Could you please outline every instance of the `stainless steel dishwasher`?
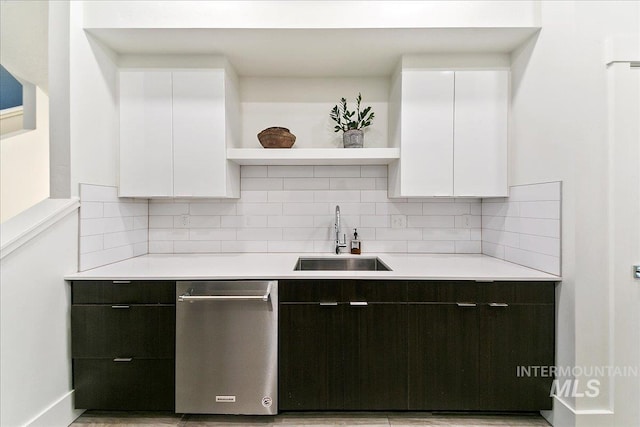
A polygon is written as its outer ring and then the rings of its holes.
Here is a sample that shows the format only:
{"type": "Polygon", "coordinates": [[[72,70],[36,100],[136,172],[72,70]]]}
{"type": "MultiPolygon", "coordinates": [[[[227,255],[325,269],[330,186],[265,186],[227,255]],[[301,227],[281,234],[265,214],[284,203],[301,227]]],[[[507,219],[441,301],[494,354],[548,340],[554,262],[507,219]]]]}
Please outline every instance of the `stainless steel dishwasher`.
{"type": "Polygon", "coordinates": [[[177,413],[233,414],[268,415],[277,414],[277,320],[278,314],[277,281],[186,281],[176,283],[176,394],[175,409],[177,413]]]}

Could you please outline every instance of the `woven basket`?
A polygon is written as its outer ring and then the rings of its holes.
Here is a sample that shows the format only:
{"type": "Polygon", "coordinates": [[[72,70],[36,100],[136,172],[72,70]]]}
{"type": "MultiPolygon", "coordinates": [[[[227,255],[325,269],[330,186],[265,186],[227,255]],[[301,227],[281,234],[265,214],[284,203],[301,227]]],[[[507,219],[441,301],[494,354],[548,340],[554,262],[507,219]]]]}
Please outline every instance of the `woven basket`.
{"type": "Polygon", "coordinates": [[[295,144],[296,136],[290,133],[289,129],[281,127],[270,127],[260,132],[257,136],[261,144],[265,148],[290,148],[295,144]]]}

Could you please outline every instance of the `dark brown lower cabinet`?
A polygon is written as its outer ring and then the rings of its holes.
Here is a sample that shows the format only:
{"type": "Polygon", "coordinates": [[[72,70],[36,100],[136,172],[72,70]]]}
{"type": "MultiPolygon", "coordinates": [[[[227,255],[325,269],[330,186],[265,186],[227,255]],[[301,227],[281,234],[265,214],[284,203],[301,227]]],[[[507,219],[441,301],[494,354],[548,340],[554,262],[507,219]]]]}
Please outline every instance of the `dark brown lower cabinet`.
{"type": "Polygon", "coordinates": [[[366,281],[318,281],[309,286],[314,286],[313,294],[319,297],[313,302],[311,295],[300,281],[281,281],[279,285],[281,299],[279,317],[279,410],[406,410],[407,369],[406,364],[407,353],[406,306],[406,287],[399,285],[397,295],[393,292],[379,292],[383,283],[376,285],[366,281]]]}
{"type": "Polygon", "coordinates": [[[554,283],[498,282],[493,283],[416,281],[412,282],[332,281],[280,281],[279,378],[280,410],[447,410],[536,411],[551,408],[550,390],[552,378],[518,377],[518,366],[549,366],[554,364],[554,283]]]}
{"type": "Polygon", "coordinates": [[[554,306],[550,304],[510,304],[506,306],[491,306],[486,304],[481,307],[480,340],[481,369],[480,374],[480,405],[482,409],[504,411],[536,411],[544,409],[551,409],[550,391],[553,378],[536,376],[518,376],[518,367],[549,366],[554,364],[554,306]]]}
{"type": "Polygon", "coordinates": [[[444,283],[410,282],[409,288],[409,410],[537,411],[551,408],[550,390],[552,378],[518,376],[518,366],[550,366],[554,364],[554,283],[444,283]]]}
{"type": "Polygon", "coordinates": [[[71,332],[72,341],[73,375],[75,407],[81,409],[126,410],[173,410],[175,397],[175,282],[92,281],[92,282],[72,282],[71,332]]]}
{"type": "Polygon", "coordinates": [[[75,407],[108,410],[170,410],[174,408],[174,359],[137,359],[117,361],[110,359],[74,359],[73,363],[74,381],[74,391],[75,407]]]}
{"type": "Polygon", "coordinates": [[[475,305],[459,305],[451,303],[448,304],[410,304],[408,309],[409,313],[409,363],[409,410],[480,410],[479,389],[479,314],[475,305]]]}

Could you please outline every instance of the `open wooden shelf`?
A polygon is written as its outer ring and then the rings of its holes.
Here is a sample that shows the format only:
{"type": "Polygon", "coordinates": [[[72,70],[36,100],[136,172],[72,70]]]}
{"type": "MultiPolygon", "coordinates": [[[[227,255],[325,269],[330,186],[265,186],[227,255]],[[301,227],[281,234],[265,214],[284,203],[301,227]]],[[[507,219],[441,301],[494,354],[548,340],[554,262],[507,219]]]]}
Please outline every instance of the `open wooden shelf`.
{"type": "Polygon", "coordinates": [[[400,148],[308,148],[274,149],[252,148],[229,148],[227,152],[227,158],[232,161],[241,165],[365,165],[388,164],[400,158],[400,148]]]}

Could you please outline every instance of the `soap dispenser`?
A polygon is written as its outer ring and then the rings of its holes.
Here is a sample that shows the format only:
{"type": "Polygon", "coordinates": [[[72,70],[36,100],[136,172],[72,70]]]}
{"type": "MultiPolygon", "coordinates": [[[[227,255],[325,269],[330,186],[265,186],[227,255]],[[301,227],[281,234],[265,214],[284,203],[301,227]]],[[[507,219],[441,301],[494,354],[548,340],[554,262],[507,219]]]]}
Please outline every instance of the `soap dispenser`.
{"type": "Polygon", "coordinates": [[[354,229],[354,234],[353,239],[351,242],[351,254],[361,254],[361,243],[359,239],[358,241],[358,236],[357,229],[354,229]]]}

